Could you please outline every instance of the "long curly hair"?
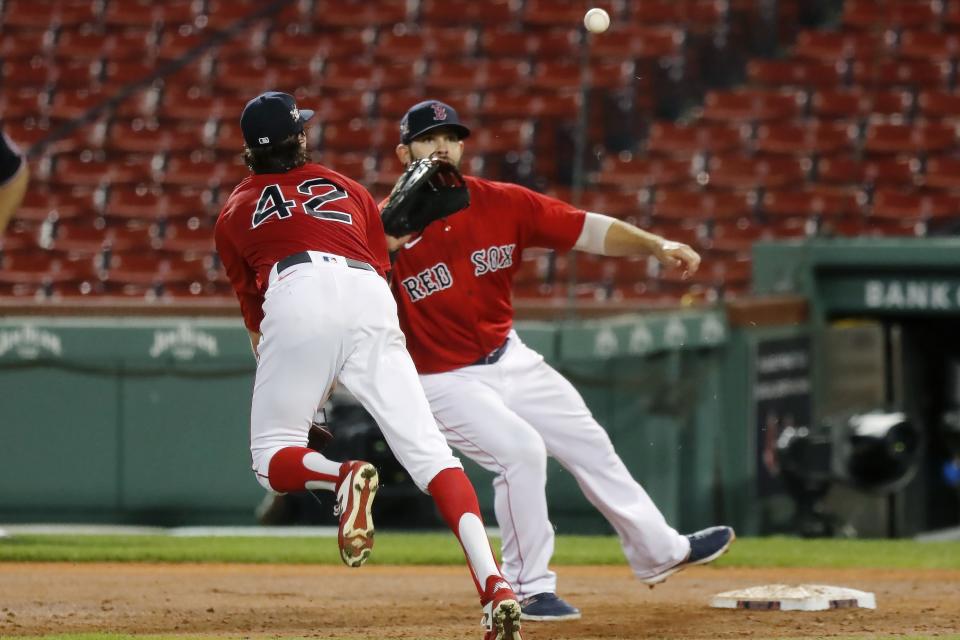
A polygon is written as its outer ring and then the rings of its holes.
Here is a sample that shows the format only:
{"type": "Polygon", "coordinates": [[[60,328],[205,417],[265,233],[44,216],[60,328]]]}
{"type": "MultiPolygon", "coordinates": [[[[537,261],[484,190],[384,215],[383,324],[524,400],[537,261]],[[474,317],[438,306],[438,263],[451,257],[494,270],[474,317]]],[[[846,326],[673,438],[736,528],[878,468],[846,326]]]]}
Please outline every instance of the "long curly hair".
{"type": "Polygon", "coordinates": [[[301,134],[296,134],[270,146],[251,149],[245,145],[243,155],[246,165],[254,174],[283,173],[304,165],[309,161],[309,154],[305,146],[300,141],[301,134]]]}

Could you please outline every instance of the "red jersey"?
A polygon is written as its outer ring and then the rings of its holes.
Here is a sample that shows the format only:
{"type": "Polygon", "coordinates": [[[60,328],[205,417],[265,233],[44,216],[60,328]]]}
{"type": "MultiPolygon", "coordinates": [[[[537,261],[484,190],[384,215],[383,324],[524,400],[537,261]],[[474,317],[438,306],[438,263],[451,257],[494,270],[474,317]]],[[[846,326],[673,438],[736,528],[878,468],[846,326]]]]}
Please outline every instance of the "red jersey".
{"type": "Polygon", "coordinates": [[[471,202],[468,208],[429,225],[422,234],[408,242],[396,253],[391,286],[398,303],[399,319],[407,340],[407,346],[418,371],[423,374],[444,372],[471,364],[500,346],[507,336],[513,324],[512,281],[526,246],[568,250],[575,244],[583,228],[586,213],[565,203],[516,185],[466,177],[471,202]]]}
{"type": "Polygon", "coordinates": [[[238,297],[247,329],[258,331],[263,317],[262,302],[270,271],[274,264],[289,255],[308,250],[322,251],[370,263],[382,276],[390,268],[383,228],[377,206],[371,195],[358,183],[319,164],[308,164],[285,173],[254,174],[241,181],[228,198],[218,218],[215,229],[216,246],[224,267],[238,297]]]}

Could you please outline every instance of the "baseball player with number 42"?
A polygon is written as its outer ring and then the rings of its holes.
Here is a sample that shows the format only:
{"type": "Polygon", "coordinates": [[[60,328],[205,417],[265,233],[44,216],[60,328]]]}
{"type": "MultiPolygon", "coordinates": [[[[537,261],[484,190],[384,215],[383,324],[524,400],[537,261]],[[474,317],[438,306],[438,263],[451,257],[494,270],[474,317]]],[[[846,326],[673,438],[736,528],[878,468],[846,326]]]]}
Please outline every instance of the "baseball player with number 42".
{"type": "MultiPolygon", "coordinates": [[[[719,525],[685,536],[672,529],[642,487],[635,481],[574,387],[521,340],[513,328],[511,283],[526,247],[541,247],[564,251],[573,249],[606,256],[652,255],[667,267],[693,273],[701,259],[688,245],[668,240],[602,214],[585,211],[519,186],[472,177],[418,182],[406,173],[380,208],[389,247],[394,251],[392,282],[402,328],[433,414],[449,444],[494,474],[495,513],[502,532],[502,572],[521,599],[522,618],[530,620],[567,620],[580,618],[580,611],[557,595],[557,575],[548,567],[554,548],[554,529],[549,520],[545,490],[548,455],[553,457],[572,474],[589,501],[604,515],[617,533],[633,573],[643,583],[653,586],[685,567],[712,561],[727,550],[735,538],[732,528],[719,525]],[[465,209],[446,215],[450,200],[466,202],[465,209]],[[435,200],[440,200],[441,218],[431,212],[435,200]],[[466,198],[448,195],[466,191],[466,198]]],[[[410,172],[423,172],[423,162],[441,162],[458,169],[470,131],[451,106],[431,99],[411,107],[401,121],[397,156],[410,172]]]]}
{"type": "Polygon", "coordinates": [[[391,450],[419,488],[431,494],[441,514],[461,544],[483,608],[484,640],[520,640],[520,605],[499,571],[484,529],[474,488],[437,428],[400,331],[394,300],[383,276],[389,265],[380,214],[372,197],[360,184],[328,168],[308,161],[304,124],[314,112],[299,109],[289,94],[270,91],[249,101],[240,117],[247,163],[252,173],[231,192],[215,225],[216,248],[238,297],[257,361],[251,411],[250,444],[254,471],[262,486],[277,493],[321,489],[336,491],[340,518],[338,539],[342,560],[356,568],[368,559],[374,540],[371,504],[379,485],[376,468],[362,461],[337,462],[308,447],[313,416],[338,379],[376,419],[391,450]]]}

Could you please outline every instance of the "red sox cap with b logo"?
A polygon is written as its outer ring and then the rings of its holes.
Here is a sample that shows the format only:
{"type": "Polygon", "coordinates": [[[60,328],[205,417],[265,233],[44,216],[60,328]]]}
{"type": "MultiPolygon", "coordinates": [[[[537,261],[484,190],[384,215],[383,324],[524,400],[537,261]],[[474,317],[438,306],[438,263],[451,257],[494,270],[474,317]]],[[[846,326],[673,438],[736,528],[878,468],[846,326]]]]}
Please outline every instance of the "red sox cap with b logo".
{"type": "Polygon", "coordinates": [[[457,113],[451,106],[436,100],[426,100],[411,107],[402,118],[400,124],[400,135],[401,143],[408,145],[417,137],[431,130],[441,127],[449,127],[456,131],[461,140],[470,136],[470,130],[460,123],[457,113]]]}

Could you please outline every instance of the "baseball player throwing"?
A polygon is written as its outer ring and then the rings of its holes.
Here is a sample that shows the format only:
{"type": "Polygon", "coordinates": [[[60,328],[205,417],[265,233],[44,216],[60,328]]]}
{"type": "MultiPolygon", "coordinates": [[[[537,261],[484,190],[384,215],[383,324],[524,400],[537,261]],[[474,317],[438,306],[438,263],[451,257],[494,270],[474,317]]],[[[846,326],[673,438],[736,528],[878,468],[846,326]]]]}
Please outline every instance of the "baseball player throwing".
{"type": "Polygon", "coordinates": [[[379,212],[371,196],[358,183],[323,166],[309,162],[303,126],[314,112],[298,109],[291,95],[270,91],[248,102],[241,117],[246,161],[252,173],[232,191],[215,225],[216,248],[238,297],[257,361],[251,413],[251,447],[253,470],[262,486],[277,493],[327,488],[338,493],[340,555],[349,566],[360,566],[369,556],[375,538],[370,506],[379,484],[375,467],[362,461],[334,462],[306,446],[312,418],[338,378],[375,418],[394,454],[422,490],[428,491],[461,544],[482,601],[486,640],[519,640],[520,605],[500,573],[485,534],[474,489],[435,424],[399,327],[395,304],[383,275],[389,264],[379,212]]]}
{"type": "MultiPolygon", "coordinates": [[[[684,537],[672,528],[615,452],[607,433],[594,419],[575,388],[521,341],[512,327],[511,282],[525,247],[573,249],[609,256],[653,255],[667,267],[696,272],[701,258],[689,246],[667,240],[601,214],[586,212],[521,187],[467,176],[469,207],[429,224],[422,232],[388,240],[395,252],[392,286],[407,344],[433,412],[448,443],[495,474],[495,512],[503,534],[502,571],[522,600],[523,618],[533,620],[579,619],[581,612],[556,595],[557,577],[548,565],[554,549],[554,531],[548,516],[545,492],[547,455],[555,457],[575,478],[587,498],[605,516],[619,535],[627,559],[639,581],[652,585],[687,566],[709,562],[725,552],[735,537],[730,527],[713,527],[684,537]]],[[[459,166],[469,132],[449,105],[433,100],[414,105],[402,119],[397,154],[403,164],[432,156],[459,166]]]]}

